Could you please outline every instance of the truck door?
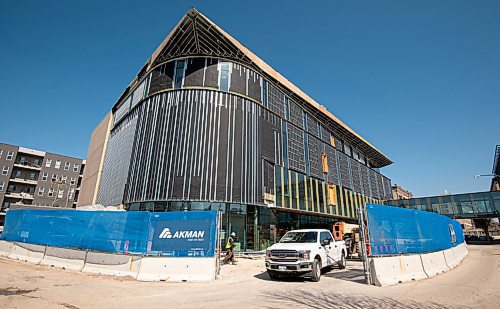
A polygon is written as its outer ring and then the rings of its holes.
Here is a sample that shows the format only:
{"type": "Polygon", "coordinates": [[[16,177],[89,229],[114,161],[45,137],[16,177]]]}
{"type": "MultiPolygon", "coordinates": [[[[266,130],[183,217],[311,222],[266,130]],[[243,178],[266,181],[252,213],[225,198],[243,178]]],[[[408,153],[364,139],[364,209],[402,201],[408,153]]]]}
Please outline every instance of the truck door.
{"type": "Polygon", "coordinates": [[[321,266],[333,265],[334,263],[334,256],[331,256],[335,253],[332,249],[332,245],[334,245],[334,241],[330,232],[321,232],[320,235],[320,240],[321,246],[324,251],[324,257],[322,257],[323,261],[326,261],[326,264],[321,266]],[[323,240],[329,240],[329,244],[325,245],[323,245],[323,240]]]}

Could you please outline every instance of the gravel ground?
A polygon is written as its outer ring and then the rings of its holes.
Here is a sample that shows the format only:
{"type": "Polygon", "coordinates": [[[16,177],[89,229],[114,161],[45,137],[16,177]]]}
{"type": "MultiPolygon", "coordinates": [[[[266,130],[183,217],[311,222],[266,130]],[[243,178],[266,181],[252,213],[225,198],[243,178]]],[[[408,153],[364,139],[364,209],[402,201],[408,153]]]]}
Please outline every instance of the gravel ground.
{"type": "Polygon", "coordinates": [[[314,283],[307,279],[290,279],[279,281],[271,281],[265,272],[264,260],[239,259],[238,265],[226,265],[222,267],[220,279],[213,282],[203,283],[139,282],[129,278],[120,278],[75,272],[0,258],[0,308],[117,308],[147,306],[151,308],[161,307],[174,308],[220,308],[227,306],[246,308],[282,308],[286,307],[303,308],[398,308],[497,308],[500,301],[500,245],[471,245],[469,256],[454,270],[431,279],[383,288],[364,285],[361,262],[349,261],[347,270],[334,269],[322,277],[320,282],[314,283]]]}

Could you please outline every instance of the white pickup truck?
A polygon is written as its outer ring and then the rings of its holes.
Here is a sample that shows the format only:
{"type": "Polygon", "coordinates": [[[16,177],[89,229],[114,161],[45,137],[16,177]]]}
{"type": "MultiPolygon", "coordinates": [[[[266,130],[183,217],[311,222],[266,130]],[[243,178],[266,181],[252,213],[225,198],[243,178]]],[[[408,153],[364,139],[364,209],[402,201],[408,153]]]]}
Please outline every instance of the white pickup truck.
{"type": "Polygon", "coordinates": [[[287,232],[280,241],[267,249],[265,262],[267,271],[271,279],[276,279],[282,276],[301,276],[310,274],[313,281],[319,281],[323,271],[330,271],[334,265],[338,265],[342,269],[346,267],[346,259],[347,249],[344,241],[335,241],[330,231],[323,229],[302,229],[287,232]]]}

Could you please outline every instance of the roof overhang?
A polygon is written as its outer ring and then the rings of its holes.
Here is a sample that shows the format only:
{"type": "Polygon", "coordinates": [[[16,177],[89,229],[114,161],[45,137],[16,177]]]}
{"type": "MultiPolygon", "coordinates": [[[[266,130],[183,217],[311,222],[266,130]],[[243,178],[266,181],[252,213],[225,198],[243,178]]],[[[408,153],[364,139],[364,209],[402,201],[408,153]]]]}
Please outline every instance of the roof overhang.
{"type": "Polygon", "coordinates": [[[121,97],[125,96],[141,78],[147,72],[156,66],[169,60],[185,56],[211,56],[232,59],[246,64],[275,81],[293,97],[304,102],[310,107],[308,111],[334,129],[340,137],[359,150],[368,158],[374,167],[381,167],[389,165],[393,162],[379,150],[367,141],[329,111],[292,83],[205,16],[192,7],[157,48],[136,77],[121,97]]]}

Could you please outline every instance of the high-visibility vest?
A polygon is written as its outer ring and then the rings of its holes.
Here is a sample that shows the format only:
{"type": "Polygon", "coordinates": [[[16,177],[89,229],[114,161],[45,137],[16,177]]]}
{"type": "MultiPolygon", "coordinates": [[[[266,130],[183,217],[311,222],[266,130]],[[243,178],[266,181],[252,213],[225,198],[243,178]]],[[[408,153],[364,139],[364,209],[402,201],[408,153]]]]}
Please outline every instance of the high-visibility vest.
{"type": "Polygon", "coordinates": [[[226,247],[224,248],[229,249],[232,247],[233,241],[232,237],[229,237],[227,241],[226,246],[226,247]]]}

